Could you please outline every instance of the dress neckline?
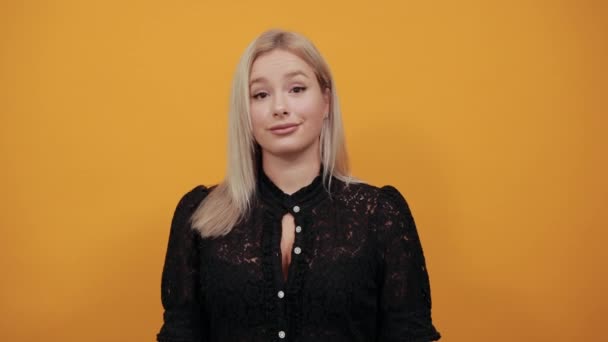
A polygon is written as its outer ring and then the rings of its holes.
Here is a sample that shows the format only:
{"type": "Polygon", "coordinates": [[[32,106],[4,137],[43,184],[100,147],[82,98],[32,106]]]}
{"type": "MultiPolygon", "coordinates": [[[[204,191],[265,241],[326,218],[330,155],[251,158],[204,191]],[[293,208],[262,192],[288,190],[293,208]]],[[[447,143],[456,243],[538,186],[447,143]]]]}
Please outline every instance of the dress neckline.
{"type": "Polygon", "coordinates": [[[321,163],[318,175],[310,183],[290,195],[284,192],[268,177],[260,163],[258,167],[258,175],[257,180],[259,195],[263,202],[267,203],[275,212],[282,214],[286,212],[297,213],[304,209],[310,208],[321,202],[328,194],[326,188],[323,183],[323,166],[321,163]]]}

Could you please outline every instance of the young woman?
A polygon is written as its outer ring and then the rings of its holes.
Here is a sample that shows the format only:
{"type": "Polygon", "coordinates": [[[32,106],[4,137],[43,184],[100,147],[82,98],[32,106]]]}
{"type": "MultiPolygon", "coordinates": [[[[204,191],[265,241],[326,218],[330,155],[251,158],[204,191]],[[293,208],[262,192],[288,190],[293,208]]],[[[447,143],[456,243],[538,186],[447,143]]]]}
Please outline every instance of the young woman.
{"type": "Polygon", "coordinates": [[[432,324],[430,286],[421,244],[412,215],[403,196],[393,186],[378,187],[366,184],[350,176],[336,89],[328,66],[311,42],[297,33],[273,30],[262,34],[250,44],[241,59],[234,78],[229,115],[229,154],[226,177],[222,183],[209,187],[199,185],[184,195],[177,205],[172,222],[162,277],[162,300],[165,321],[156,337],[159,342],[230,341],[411,341],[422,342],[438,340],[440,335],[432,324]]]}

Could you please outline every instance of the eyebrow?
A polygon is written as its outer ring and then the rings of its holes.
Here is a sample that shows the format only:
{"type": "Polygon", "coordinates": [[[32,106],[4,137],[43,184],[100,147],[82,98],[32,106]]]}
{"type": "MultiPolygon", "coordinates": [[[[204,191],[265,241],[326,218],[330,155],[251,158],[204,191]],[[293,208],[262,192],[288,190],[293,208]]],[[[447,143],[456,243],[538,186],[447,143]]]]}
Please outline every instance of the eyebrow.
{"type": "MultiPolygon", "coordinates": [[[[295,70],[284,75],[283,78],[286,79],[294,77],[298,75],[301,75],[307,78],[309,78],[303,71],[299,70],[295,70]]],[[[266,80],[264,77],[256,77],[250,81],[250,86],[258,82],[262,82],[266,80]]]]}

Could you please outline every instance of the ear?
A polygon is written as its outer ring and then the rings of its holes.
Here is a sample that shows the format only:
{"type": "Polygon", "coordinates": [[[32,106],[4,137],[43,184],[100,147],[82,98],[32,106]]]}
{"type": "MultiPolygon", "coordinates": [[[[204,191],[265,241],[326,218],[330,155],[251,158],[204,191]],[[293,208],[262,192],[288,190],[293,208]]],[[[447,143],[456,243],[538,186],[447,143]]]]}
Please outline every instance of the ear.
{"type": "Polygon", "coordinates": [[[327,87],[324,90],[323,95],[325,103],[324,110],[324,114],[325,114],[329,113],[330,109],[331,97],[331,89],[327,87]]]}

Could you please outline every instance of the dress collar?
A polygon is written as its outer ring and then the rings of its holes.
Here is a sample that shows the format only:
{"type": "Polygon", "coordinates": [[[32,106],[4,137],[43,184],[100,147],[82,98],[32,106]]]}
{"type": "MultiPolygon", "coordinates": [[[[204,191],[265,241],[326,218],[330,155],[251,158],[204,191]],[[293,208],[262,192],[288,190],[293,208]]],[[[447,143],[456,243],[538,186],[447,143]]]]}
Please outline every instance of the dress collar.
{"type": "Polygon", "coordinates": [[[328,194],[326,188],[323,183],[323,166],[321,163],[319,173],[310,184],[301,188],[290,195],[283,192],[266,174],[261,166],[258,167],[258,176],[257,181],[259,194],[263,202],[267,203],[270,207],[272,211],[282,214],[289,212],[293,214],[297,214],[314,206],[322,201],[328,194]]]}

